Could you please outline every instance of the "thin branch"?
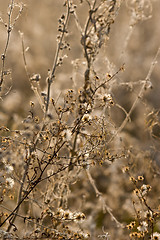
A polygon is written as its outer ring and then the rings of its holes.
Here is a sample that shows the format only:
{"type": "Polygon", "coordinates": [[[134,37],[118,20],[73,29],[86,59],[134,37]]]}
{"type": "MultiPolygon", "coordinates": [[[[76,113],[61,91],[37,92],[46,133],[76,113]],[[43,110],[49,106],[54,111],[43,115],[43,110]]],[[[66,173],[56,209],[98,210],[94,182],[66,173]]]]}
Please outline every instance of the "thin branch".
{"type": "Polygon", "coordinates": [[[24,42],[23,33],[22,33],[19,31],[21,39],[22,48],[22,52],[24,65],[25,70],[28,80],[29,81],[31,85],[31,89],[32,89],[34,93],[37,98],[41,108],[44,113],[44,105],[42,101],[42,99],[39,93],[40,91],[40,86],[38,81],[37,85],[38,83],[39,92],[37,88],[37,87],[34,86],[31,80],[31,76],[28,70],[26,56],[25,52],[26,52],[25,46],[24,42]]]}
{"type": "Polygon", "coordinates": [[[8,13],[8,17],[7,32],[7,38],[3,54],[1,56],[2,63],[2,67],[0,79],[0,90],[1,92],[1,87],[3,83],[5,74],[5,62],[8,48],[11,34],[11,32],[13,28],[12,29],[11,19],[14,7],[14,0],[11,0],[10,6],[8,7],[10,7],[10,11],[8,13]]]}
{"type": "Polygon", "coordinates": [[[116,223],[118,227],[120,227],[124,228],[123,224],[120,223],[113,214],[111,209],[110,208],[106,203],[102,194],[98,189],[95,184],[94,180],[91,175],[89,170],[87,169],[85,170],[88,178],[92,186],[93,187],[96,194],[96,198],[97,196],[102,204],[103,209],[104,213],[107,209],[107,211],[110,215],[113,221],[115,221],[115,223],[116,223]]]}
{"type": "Polygon", "coordinates": [[[33,184],[30,189],[31,190],[28,190],[23,198],[22,197],[20,201],[17,205],[12,212],[8,215],[4,221],[0,223],[0,227],[2,227],[8,219],[10,219],[16,212],[24,201],[35,188],[39,183],[47,179],[48,178],[58,174],[59,173],[63,171],[65,170],[63,169],[66,169],[68,166],[67,167],[59,169],[50,176],[43,179],[42,178],[42,174],[43,176],[44,172],[49,164],[47,163],[40,175],[39,178],[32,183],[33,184]]]}
{"type": "Polygon", "coordinates": [[[67,3],[67,12],[64,24],[63,23],[63,27],[59,42],[58,43],[56,52],[53,65],[52,68],[51,74],[50,75],[47,79],[47,85],[48,83],[47,91],[47,95],[46,108],[45,110],[46,114],[47,114],[49,106],[50,95],[51,87],[53,80],[55,77],[55,72],[56,70],[59,57],[59,55],[61,48],[65,33],[66,33],[66,29],[69,21],[70,11],[70,1],[68,0],[67,3]]]}
{"type": "Polygon", "coordinates": [[[8,14],[8,23],[6,24],[4,24],[7,29],[7,38],[3,53],[1,56],[2,63],[2,67],[0,77],[0,93],[2,89],[2,85],[4,81],[4,78],[6,74],[5,66],[7,53],[9,45],[11,34],[11,33],[16,22],[19,18],[23,10],[23,6],[25,6],[21,3],[22,4],[16,4],[15,5],[14,0],[11,0],[10,2],[8,14]],[[17,16],[13,20],[12,22],[12,17],[13,11],[15,6],[18,6],[19,8],[19,10],[17,16]]]}
{"type": "MultiPolygon", "coordinates": [[[[29,158],[25,166],[25,169],[21,183],[21,185],[19,191],[17,205],[21,200],[22,198],[22,194],[25,181],[28,171],[31,159],[32,158],[29,158]]],[[[8,232],[10,231],[12,226],[16,219],[17,213],[18,215],[19,208],[17,208],[13,217],[10,221],[10,225],[8,226],[7,231],[8,232]]]]}
{"type": "Polygon", "coordinates": [[[137,104],[139,100],[142,96],[145,90],[147,82],[150,81],[150,78],[155,66],[157,62],[158,55],[160,54],[160,48],[159,48],[152,62],[149,70],[144,82],[143,83],[138,95],[137,96],[135,100],[125,118],[121,125],[115,133],[110,139],[107,143],[108,144],[113,141],[113,140],[118,134],[119,133],[121,132],[127,123],[130,119],[130,117],[137,104]]]}

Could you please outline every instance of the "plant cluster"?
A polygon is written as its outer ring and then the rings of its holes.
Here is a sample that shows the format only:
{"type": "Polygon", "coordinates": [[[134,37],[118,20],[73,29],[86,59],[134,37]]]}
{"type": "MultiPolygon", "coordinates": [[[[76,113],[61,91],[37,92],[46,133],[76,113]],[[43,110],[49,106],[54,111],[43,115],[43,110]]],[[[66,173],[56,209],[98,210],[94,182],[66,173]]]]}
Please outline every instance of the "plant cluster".
{"type": "MultiPolygon", "coordinates": [[[[133,81],[122,81],[126,66],[126,62],[122,62],[117,66],[113,66],[104,53],[109,44],[111,31],[115,24],[120,12],[124,7],[124,0],[82,0],[78,1],[65,0],[63,4],[64,11],[58,20],[58,33],[56,37],[57,43],[53,64],[48,70],[45,80],[40,73],[30,73],[30,68],[28,62],[29,47],[25,44],[25,34],[19,31],[19,38],[21,42],[21,54],[26,77],[34,94],[27,102],[27,107],[15,118],[10,117],[0,125],[0,208],[0,236],[5,239],[129,239],[160,239],[160,230],[159,225],[160,210],[154,194],[159,192],[157,185],[159,175],[159,171],[157,163],[153,161],[152,152],[156,153],[159,145],[159,111],[151,110],[145,100],[145,93],[152,89],[151,76],[154,71],[160,52],[160,48],[152,57],[147,75],[143,80],[133,81]],[[145,116],[148,142],[154,139],[152,149],[146,150],[140,140],[127,135],[128,125],[136,129],[137,125],[134,123],[133,114],[140,101],[145,107],[147,116],[145,116]],[[81,58],[70,60],[72,51],[70,40],[73,21],[77,29],[79,36],[78,43],[81,49],[81,58]],[[70,77],[69,87],[59,91],[59,73],[64,71],[65,61],[72,62],[73,73],[70,77]],[[134,98],[129,110],[117,100],[116,93],[125,87],[134,98]],[[80,8],[86,9],[86,22],[82,24],[80,8]],[[129,176],[122,175],[121,170],[122,166],[127,166],[122,169],[129,176]],[[78,67],[82,71],[81,78],[78,77],[78,67]],[[105,63],[106,67],[102,72],[100,65],[105,63]],[[134,187],[133,191],[128,180],[128,176],[134,187]],[[144,164],[149,167],[144,170],[144,164]],[[42,88],[42,82],[46,87],[42,88]],[[132,206],[133,211],[129,212],[132,206]]],[[[12,42],[11,35],[17,25],[23,18],[23,13],[27,5],[10,0],[7,13],[7,22],[1,18],[1,24],[6,30],[7,37],[1,59],[0,97],[2,102],[11,94],[13,86],[12,71],[8,69],[9,47],[12,42]]],[[[152,1],[126,1],[125,6],[131,16],[130,26],[122,52],[123,56],[129,44],[131,36],[138,23],[151,18],[152,12],[152,1]]],[[[69,81],[67,74],[64,81],[69,81]]]]}

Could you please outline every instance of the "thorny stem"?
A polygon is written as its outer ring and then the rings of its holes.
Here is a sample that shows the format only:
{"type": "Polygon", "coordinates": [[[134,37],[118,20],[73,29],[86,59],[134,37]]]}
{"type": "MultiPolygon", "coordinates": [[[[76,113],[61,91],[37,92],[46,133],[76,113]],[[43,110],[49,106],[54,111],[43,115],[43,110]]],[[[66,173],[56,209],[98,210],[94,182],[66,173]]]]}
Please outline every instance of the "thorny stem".
{"type": "Polygon", "coordinates": [[[59,57],[59,54],[60,52],[63,39],[66,32],[66,29],[68,24],[70,13],[70,1],[68,0],[67,3],[67,12],[64,24],[63,25],[62,33],[61,34],[60,39],[57,45],[57,48],[55,56],[53,65],[51,74],[50,75],[47,79],[47,80],[48,87],[47,92],[46,111],[45,109],[46,113],[47,114],[49,106],[50,94],[51,88],[52,82],[53,84],[53,80],[55,77],[55,72],[56,70],[59,57]]]}

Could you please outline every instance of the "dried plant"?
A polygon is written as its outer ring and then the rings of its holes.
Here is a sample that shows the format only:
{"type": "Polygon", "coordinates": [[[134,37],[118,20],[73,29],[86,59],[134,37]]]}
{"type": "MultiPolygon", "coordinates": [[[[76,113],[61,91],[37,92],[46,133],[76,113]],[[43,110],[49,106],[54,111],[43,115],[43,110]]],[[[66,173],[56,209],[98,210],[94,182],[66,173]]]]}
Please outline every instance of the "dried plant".
{"type": "Polygon", "coordinates": [[[100,0],[85,0],[78,1],[66,0],[63,4],[64,11],[58,20],[57,44],[52,67],[48,69],[47,76],[32,72],[29,60],[30,47],[26,43],[26,33],[19,30],[19,38],[21,42],[21,60],[29,85],[35,96],[28,97],[22,112],[13,117],[7,118],[11,113],[5,109],[5,101],[12,93],[14,86],[11,76],[11,70],[7,70],[9,55],[9,47],[12,42],[11,34],[19,22],[23,21],[23,14],[28,5],[11,0],[8,7],[8,19],[6,24],[2,17],[0,22],[7,30],[7,38],[1,58],[1,70],[0,91],[3,111],[6,119],[0,127],[0,165],[1,169],[0,178],[1,203],[0,222],[1,227],[0,236],[5,239],[94,239],[160,239],[159,221],[160,211],[158,204],[158,198],[154,195],[160,190],[157,185],[159,178],[158,152],[159,142],[159,111],[150,106],[145,95],[152,89],[152,74],[154,74],[160,51],[158,47],[152,56],[146,77],[142,80],[126,80],[126,72],[133,70],[127,66],[129,59],[127,51],[133,34],[139,23],[152,18],[152,2],[148,0],[144,1],[129,1],[115,0],[108,1],[100,0]],[[112,42],[112,28],[116,27],[118,17],[125,7],[126,12],[130,15],[129,30],[121,47],[120,60],[118,64],[113,64],[106,52],[112,42]],[[81,52],[78,58],[74,58],[72,48],[72,32],[75,28],[76,43],[81,52]],[[145,122],[136,122],[134,115],[136,111],[140,111],[145,122]],[[63,77],[69,87],[62,88],[59,83],[63,77]],[[69,74],[65,74],[65,67],[66,61],[72,70],[68,69],[69,74]],[[147,132],[143,141],[139,133],[147,132]],[[128,107],[127,95],[131,100],[128,107]],[[125,174],[121,173],[121,168],[125,174]]]}

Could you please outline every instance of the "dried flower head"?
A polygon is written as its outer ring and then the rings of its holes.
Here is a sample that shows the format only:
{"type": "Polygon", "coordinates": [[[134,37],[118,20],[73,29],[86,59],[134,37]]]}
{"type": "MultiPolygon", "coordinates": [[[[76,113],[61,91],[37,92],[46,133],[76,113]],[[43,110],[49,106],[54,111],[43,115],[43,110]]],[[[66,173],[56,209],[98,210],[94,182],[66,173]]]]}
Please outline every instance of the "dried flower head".
{"type": "Polygon", "coordinates": [[[140,221],[140,224],[137,228],[139,232],[147,232],[148,230],[148,223],[146,221],[142,221],[141,223],[140,221]]]}

